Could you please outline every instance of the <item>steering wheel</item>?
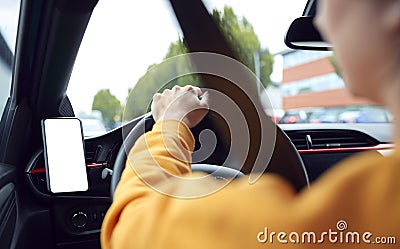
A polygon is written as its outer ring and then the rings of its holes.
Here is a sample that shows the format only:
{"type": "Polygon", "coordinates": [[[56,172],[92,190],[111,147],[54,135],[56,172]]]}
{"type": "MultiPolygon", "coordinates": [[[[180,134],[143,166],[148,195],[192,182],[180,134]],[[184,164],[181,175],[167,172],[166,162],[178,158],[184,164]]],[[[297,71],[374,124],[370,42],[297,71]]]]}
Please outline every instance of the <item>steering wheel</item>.
{"type": "MultiPolygon", "coordinates": [[[[309,185],[308,175],[301,159],[295,147],[289,139],[279,127],[277,127],[277,134],[275,150],[268,166],[266,172],[278,174],[293,184],[297,191],[309,185]]],[[[117,185],[120,180],[123,169],[124,170],[127,159],[127,154],[133,146],[137,139],[146,132],[151,130],[155,122],[151,114],[149,113],[144,115],[140,121],[133,127],[126,137],[117,155],[112,176],[110,190],[111,198],[112,200],[117,185]]],[[[198,171],[213,175],[217,179],[232,179],[242,177],[245,175],[238,170],[213,164],[209,164],[210,160],[206,160],[205,163],[199,164],[192,164],[192,171],[198,171]]],[[[196,141],[198,144],[200,132],[206,129],[212,129],[214,132],[211,114],[210,112],[192,131],[196,141]]],[[[219,154],[225,154],[221,145],[214,149],[217,152],[210,156],[211,161],[216,161],[217,164],[224,160],[224,158],[219,158],[219,154]]]]}

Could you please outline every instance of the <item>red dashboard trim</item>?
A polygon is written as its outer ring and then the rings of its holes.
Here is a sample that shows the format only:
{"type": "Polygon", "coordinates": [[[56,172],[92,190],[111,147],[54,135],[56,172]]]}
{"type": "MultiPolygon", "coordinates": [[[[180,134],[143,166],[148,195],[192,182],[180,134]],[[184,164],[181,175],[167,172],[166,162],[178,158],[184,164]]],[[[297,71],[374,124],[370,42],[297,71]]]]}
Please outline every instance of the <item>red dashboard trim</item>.
{"type": "Polygon", "coordinates": [[[93,168],[97,168],[103,166],[103,163],[90,163],[92,164],[88,164],[87,167],[87,168],[92,169],[93,168]]]}
{"type": "MultiPolygon", "coordinates": [[[[312,154],[329,153],[333,153],[354,152],[370,151],[374,150],[376,151],[379,150],[390,150],[395,148],[394,144],[379,144],[379,145],[368,147],[353,147],[343,148],[321,149],[299,150],[298,149],[299,154],[312,154]]],[[[104,163],[92,163],[87,165],[87,168],[91,169],[96,168],[98,168],[104,165],[104,163]]],[[[45,168],[40,168],[29,171],[29,174],[44,173],[46,172],[45,168]]]]}
{"type": "MultiPolygon", "coordinates": [[[[87,165],[86,165],[88,169],[91,169],[98,168],[104,165],[104,163],[92,163],[87,165]]],[[[36,169],[31,170],[27,173],[31,174],[44,173],[46,172],[45,168],[38,168],[36,169]]]]}
{"type": "Polygon", "coordinates": [[[353,152],[358,152],[376,150],[390,150],[395,148],[394,144],[379,144],[379,145],[368,147],[354,147],[342,148],[322,149],[299,150],[298,149],[299,154],[310,154],[329,153],[334,153],[353,152]]]}
{"type": "Polygon", "coordinates": [[[39,168],[37,169],[36,169],[29,171],[29,174],[44,173],[46,172],[45,168],[39,168]]]}

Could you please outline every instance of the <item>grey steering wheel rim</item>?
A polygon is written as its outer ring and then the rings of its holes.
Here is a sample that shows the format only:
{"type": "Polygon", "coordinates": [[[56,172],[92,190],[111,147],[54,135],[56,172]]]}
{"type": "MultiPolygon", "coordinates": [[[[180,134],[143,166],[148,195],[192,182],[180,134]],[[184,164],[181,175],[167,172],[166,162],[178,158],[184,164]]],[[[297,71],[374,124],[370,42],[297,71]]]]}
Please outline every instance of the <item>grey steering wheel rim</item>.
{"type": "MultiPolygon", "coordinates": [[[[149,131],[155,123],[153,119],[151,114],[145,114],[142,118],[132,129],[129,133],[119,151],[116,160],[114,164],[114,168],[111,180],[110,193],[112,200],[117,185],[120,180],[123,171],[125,167],[126,162],[129,151],[133,146],[137,139],[142,135],[143,135],[143,131],[149,131]]],[[[193,172],[202,172],[210,174],[218,180],[225,180],[237,178],[244,176],[244,174],[238,170],[221,166],[209,164],[192,164],[191,167],[193,172]]]]}
{"type": "MultiPolygon", "coordinates": [[[[293,144],[283,131],[277,126],[277,140],[275,150],[270,163],[267,169],[267,172],[277,174],[283,177],[294,185],[295,189],[299,192],[302,188],[310,186],[307,172],[301,158],[293,144]]],[[[127,155],[138,138],[146,132],[151,130],[155,122],[150,113],[144,115],[138,123],[134,126],[125,139],[117,155],[111,180],[110,191],[111,201],[113,198],[115,190],[125,166],[127,159],[127,155]]],[[[217,178],[226,178],[231,179],[243,176],[243,173],[235,169],[209,164],[195,164],[191,166],[193,171],[199,171],[214,175],[217,178]],[[216,175],[219,173],[223,175],[216,175]]]]}

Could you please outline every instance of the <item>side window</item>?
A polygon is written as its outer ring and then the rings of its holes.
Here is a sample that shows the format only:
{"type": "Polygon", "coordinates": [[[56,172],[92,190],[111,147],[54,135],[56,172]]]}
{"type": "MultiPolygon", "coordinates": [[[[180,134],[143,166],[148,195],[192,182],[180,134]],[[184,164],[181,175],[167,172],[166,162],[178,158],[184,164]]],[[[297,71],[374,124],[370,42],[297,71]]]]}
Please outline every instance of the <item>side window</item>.
{"type": "Polygon", "coordinates": [[[10,89],[11,85],[12,69],[12,65],[13,55],[1,32],[0,33],[0,90],[1,88],[0,95],[0,114],[2,114],[8,97],[9,97],[10,89]]]}
{"type": "Polygon", "coordinates": [[[12,71],[14,60],[15,43],[17,37],[18,21],[20,4],[20,0],[0,0],[0,117],[2,116],[7,100],[10,95],[12,75],[12,71]]]}
{"type": "Polygon", "coordinates": [[[13,64],[17,30],[19,13],[20,1],[16,0],[0,0],[0,117],[1,117],[5,107],[7,100],[10,95],[11,84],[12,76],[12,70],[13,64]]]}

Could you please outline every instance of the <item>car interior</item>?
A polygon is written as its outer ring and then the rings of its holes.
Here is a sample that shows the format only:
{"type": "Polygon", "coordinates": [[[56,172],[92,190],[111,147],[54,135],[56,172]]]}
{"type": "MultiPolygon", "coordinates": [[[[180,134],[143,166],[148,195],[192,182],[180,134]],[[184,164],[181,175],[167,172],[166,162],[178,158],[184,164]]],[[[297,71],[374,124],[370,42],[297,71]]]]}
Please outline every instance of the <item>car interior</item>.
{"type": "MultiPolygon", "coordinates": [[[[88,24],[99,0],[55,0],[51,1],[21,0],[18,31],[13,62],[13,73],[11,89],[0,121],[0,248],[100,248],[100,234],[102,221],[112,201],[113,193],[126,163],[127,154],[137,138],[153,126],[154,122],[150,113],[138,117],[101,135],[84,138],[84,151],[88,185],[88,191],[61,193],[51,193],[48,188],[45,151],[42,135],[42,120],[49,118],[71,118],[77,116],[67,94],[68,85],[77,55],[88,24]]],[[[256,94],[256,82],[243,71],[244,80],[236,85],[225,79],[211,75],[199,74],[204,87],[222,92],[231,98],[244,111],[244,117],[251,125],[249,132],[249,153],[242,168],[236,168],[225,162],[233,146],[228,125],[218,113],[211,111],[199,125],[192,129],[196,142],[196,150],[202,146],[200,135],[203,130],[212,130],[216,136],[217,144],[209,157],[193,165],[193,170],[211,173],[223,167],[228,169],[220,172],[222,178],[242,177],[256,170],[254,165],[269,165],[259,173],[276,173],[291,182],[297,191],[307,188],[328,169],[345,158],[364,151],[374,151],[384,156],[394,148],[391,138],[391,123],[361,124],[322,124],[318,123],[286,124],[275,125],[264,112],[256,94]],[[271,157],[261,157],[257,156],[269,148],[263,140],[272,126],[275,133],[275,144],[271,157]]],[[[215,23],[201,0],[191,1],[168,0],[182,31],[185,42],[189,52],[204,52],[220,54],[234,59],[238,57],[215,23]]],[[[289,28],[284,42],[289,48],[309,50],[328,50],[331,46],[324,41],[312,23],[318,1],[309,0],[301,17],[295,20],[289,28]]],[[[202,64],[194,59],[193,63],[201,69],[202,64]]],[[[70,158],[66,157],[62,159],[68,162],[70,158]]]]}

